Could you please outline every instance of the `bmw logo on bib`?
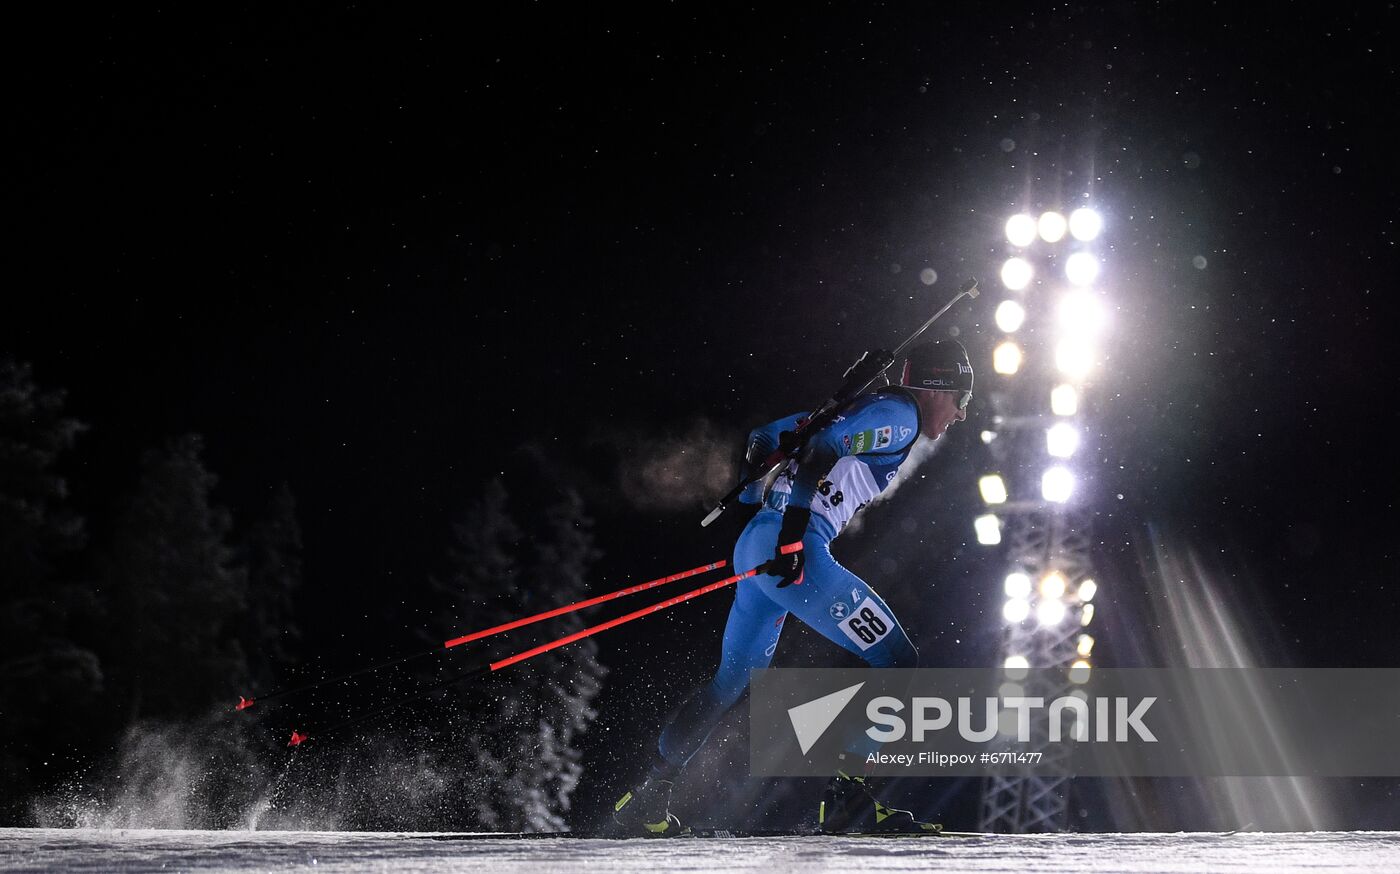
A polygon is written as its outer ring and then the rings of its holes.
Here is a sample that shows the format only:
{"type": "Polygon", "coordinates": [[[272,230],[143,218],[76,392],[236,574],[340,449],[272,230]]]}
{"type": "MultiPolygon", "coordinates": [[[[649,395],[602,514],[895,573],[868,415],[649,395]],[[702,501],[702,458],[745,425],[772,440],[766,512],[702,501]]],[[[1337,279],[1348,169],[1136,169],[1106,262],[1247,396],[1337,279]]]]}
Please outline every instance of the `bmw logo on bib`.
{"type": "Polygon", "coordinates": [[[850,613],[850,607],[845,602],[837,601],[832,604],[828,610],[833,619],[839,620],[843,619],[850,613]]]}

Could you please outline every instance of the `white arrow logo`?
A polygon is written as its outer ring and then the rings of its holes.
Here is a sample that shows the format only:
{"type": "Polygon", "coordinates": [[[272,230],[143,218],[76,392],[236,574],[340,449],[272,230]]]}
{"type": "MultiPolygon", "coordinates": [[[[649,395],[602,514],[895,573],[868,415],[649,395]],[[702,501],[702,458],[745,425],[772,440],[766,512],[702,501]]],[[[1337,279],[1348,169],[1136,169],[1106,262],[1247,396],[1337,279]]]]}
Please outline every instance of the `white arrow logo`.
{"type": "Polygon", "coordinates": [[[862,687],[864,682],[855,685],[789,709],[788,714],[803,754],[807,753],[862,687]]]}

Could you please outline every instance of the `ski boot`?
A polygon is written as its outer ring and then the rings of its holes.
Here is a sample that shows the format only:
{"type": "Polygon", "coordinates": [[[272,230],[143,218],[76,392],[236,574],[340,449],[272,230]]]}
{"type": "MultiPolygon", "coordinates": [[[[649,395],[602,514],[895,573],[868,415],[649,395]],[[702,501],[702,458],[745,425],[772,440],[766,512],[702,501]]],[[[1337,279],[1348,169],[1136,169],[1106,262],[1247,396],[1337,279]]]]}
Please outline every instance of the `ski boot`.
{"type": "Polygon", "coordinates": [[[651,768],[646,779],[640,787],[627,792],[615,803],[613,815],[614,821],[627,832],[660,837],[674,836],[683,830],[679,819],[669,811],[671,793],[679,772],[678,768],[659,762],[651,768]]]}
{"type": "Polygon", "coordinates": [[[826,786],[818,813],[818,827],[820,831],[833,834],[846,833],[935,834],[942,830],[941,824],[924,822],[915,819],[910,811],[888,807],[872,795],[865,777],[853,777],[839,771],[826,786]]]}

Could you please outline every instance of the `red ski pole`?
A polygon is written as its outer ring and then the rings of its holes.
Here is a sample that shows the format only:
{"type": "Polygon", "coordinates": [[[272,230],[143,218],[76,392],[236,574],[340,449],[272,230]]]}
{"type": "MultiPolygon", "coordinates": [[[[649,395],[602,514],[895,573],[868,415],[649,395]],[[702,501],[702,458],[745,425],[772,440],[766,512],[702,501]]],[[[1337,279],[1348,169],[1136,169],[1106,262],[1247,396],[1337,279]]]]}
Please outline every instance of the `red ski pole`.
{"type": "Polygon", "coordinates": [[[282,689],[258,695],[241,696],[235,710],[242,711],[264,702],[312,690],[428,656],[442,653],[444,648],[450,649],[459,645],[599,604],[723,567],[729,563],[721,560],[649,581],[622,588],[615,591],[498,625],[446,641],[443,648],[436,648],[411,654],[296,687],[282,689]]]}
{"type": "Polygon", "coordinates": [[[474,632],[446,641],[444,647],[451,648],[472,641],[582,609],[622,597],[654,588],[671,582],[717,569],[725,566],[727,561],[722,560],[664,577],[638,584],[595,597],[474,632]]]}
{"type": "Polygon", "coordinates": [[[673,597],[663,601],[540,645],[510,657],[490,663],[488,668],[492,671],[496,671],[554,649],[588,637],[594,634],[676,605],[727,586],[760,573],[759,568],[750,570],[673,597]]]}
{"type": "MultiPolygon", "coordinates": [[[[485,673],[497,671],[546,652],[586,638],[595,634],[677,605],[700,596],[734,584],[763,572],[760,567],[717,581],[646,607],[543,644],[509,657],[491,662],[481,662],[460,675],[430,685],[409,696],[335,725],[320,732],[321,736],[383,714],[454,683],[485,673]]],[[[312,739],[311,735],[294,730],[288,746],[296,747],[312,739]]],[[[781,551],[785,553],[801,549],[801,542],[780,546],[781,551]]]]}

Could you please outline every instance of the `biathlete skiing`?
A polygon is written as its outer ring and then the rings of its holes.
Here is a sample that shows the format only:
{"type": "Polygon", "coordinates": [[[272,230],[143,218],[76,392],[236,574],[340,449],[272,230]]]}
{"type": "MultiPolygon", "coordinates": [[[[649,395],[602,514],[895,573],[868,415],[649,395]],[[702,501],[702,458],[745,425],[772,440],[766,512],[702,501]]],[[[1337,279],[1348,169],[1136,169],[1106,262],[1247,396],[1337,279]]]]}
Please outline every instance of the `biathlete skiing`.
{"type": "MultiPolygon", "coordinates": [[[[719,665],[712,679],[698,686],[669,716],[658,740],[656,757],[641,785],[623,795],[614,806],[614,819],[629,832],[662,835],[678,833],[682,825],[669,808],[673,787],[685,767],[748,686],[750,670],[768,667],[789,613],[875,668],[917,668],[918,654],[892,609],[868,584],[836,561],[829,548],[854,515],[891,483],[918,439],[938,440],[953,423],[963,421],[972,395],[973,372],[966,350],[956,341],[944,340],[913,346],[897,368],[897,385],[880,385],[852,398],[813,424],[798,452],[773,477],[748,484],[738,500],[759,507],[734,546],[734,569],[762,568],[762,573],[739,582],[724,632],[719,665]]],[[[926,831],[938,828],[878,802],[862,777],[838,773],[830,781],[816,810],[819,829],[826,831],[926,831]]],[[[772,453],[804,429],[811,413],[797,413],[751,431],[745,456],[751,478],[772,453]]]]}

